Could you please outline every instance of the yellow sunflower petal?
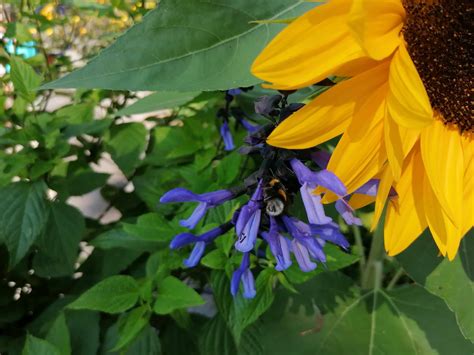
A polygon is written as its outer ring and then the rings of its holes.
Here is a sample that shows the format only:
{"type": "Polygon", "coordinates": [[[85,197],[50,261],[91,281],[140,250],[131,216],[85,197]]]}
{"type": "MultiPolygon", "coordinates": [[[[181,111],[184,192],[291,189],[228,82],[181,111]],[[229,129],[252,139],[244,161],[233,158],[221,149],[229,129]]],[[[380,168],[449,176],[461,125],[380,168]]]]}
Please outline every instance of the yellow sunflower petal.
{"type": "Polygon", "coordinates": [[[418,149],[411,152],[406,162],[399,181],[395,186],[398,196],[395,202],[389,202],[385,221],[384,234],[385,248],[391,257],[403,251],[423,232],[427,225],[422,202],[422,189],[420,188],[423,181],[423,168],[421,158],[418,149]]]}
{"type": "Polygon", "coordinates": [[[410,151],[418,139],[420,134],[420,130],[410,129],[400,126],[393,120],[388,112],[386,113],[384,120],[384,130],[385,146],[387,153],[388,160],[391,166],[393,177],[397,182],[400,177],[404,159],[410,151]]]}
{"type": "Polygon", "coordinates": [[[456,227],[449,219],[438,201],[435,194],[432,189],[427,177],[425,175],[425,180],[423,184],[423,201],[425,214],[430,231],[442,255],[446,256],[447,255],[450,260],[453,260],[458,250],[461,239],[461,229],[456,227]]]}
{"type": "Polygon", "coordinates": [[[384,59],[393,53],[400,43],[400,32],[403,26],[405,12],[402,4],[400,0],[361,0],[353,2],[349,18],[349,26],[360,44],[371,58],[378,60],[384,59]]]}
{"type": "MultiPolygon", "coordinates": [[[[344,134],[335,149],[328,164],[327,169],[335,173],[345,185],[348,193],[351,193],[375,176],[382,168],[386,160],[386,155],[383,143],[383,118],[385,110],[385,100],[386,86],[382,86],[365,102],[355,114],[351,126],[364,126],[364,133],[357,132],[352,137],[349,131],[344,134]]],[[[325,202],[329,198],[325,195],[325,202]]]]}
{"type": "Polygon", "coordinates": [[[251,70],[254,75],[268,82],[273,83],[273,88],[286,89],[294,89],[304,87],[315,83],[330,76],[340,65],[366,55],[349,32],[347,24],[347,18],[349,13],[351,2],[338,0],[319,6],[303,15],[294,21],[273,39],[269,45],[262,51],[253,64],[251,70]]]}
{"type": "Polygon", "coordinates": [[[464,209],[462,227],[462,235],[465,235],[474,225],[474,163],[473,134],[468,134],[463,137],[462,142],[464,158],[464,165],[465,169],[464,178],[464,188],[463,199],[465,207],[464,209]]]}
{"type": "Polygon", "coordinates": [[[322,94],[307,105],[282,122],[271,134],[267,139],[267,143],[274,146],[290,149],[303,149],[315,146],[339,135],[347,128],[355,110],[359,107],[366,101],[368,96],[385,82],[388,75],[388,63],[383,63],[355,77],[340,83],[322,94]]]}
{"type": "Polygon", "coordinates": [[[351,207],[355,210],[359,209],[368,205],[374,202],[376,197],[367,195],[354,193],[348,202],[351,207]]]}
{"type": "Polygon", "coordinates": [[[385,204],[390,192],[392,185],[394,181],[392,171],[390,165],[387,164],[382,172],[378,189],[375,202],[375,208],[374,215],[372,221],[371,230],[374,231],[382,214],[385,204]]]}
{"type": "Polygon", "coordinates": [[[445,126],[439,118],[433,124],[423,130],[421,134],[421,149],[423,161],[427,176],[435,194],[443,209],[455,226],[460,226],[462,222],[463,208],[463,202],[464,158],[460,134],[457,128],[445,126]]]}
{"type": "Polygon", "coordinates": [[[389,83],[390,89],[387,102],[389,112],[392,118],[400,125],[409,128],[421,128],[433,123],[433,111],[427,94],[420,77],[403,43],[402,42],[393,58],[390,66],[389,83]]]}

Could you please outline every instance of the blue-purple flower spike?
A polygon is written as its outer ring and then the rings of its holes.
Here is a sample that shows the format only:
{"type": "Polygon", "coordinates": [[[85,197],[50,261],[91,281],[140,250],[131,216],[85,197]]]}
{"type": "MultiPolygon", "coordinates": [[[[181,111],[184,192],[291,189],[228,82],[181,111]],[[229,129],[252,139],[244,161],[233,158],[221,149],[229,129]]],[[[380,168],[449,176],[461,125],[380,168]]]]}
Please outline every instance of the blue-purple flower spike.
{"type": "Polygon", "coordinates": [[[236,228],[237,240],[235,244],[236,249],[242,252],[247,252],[253,249],[258,233],[261,219],[262,209],[261,203],[263,194],[262,180],[260,180],[255,191],[250,200],[246,205],[242,207],[236,222],[236,228]]]}
{"type": "Polygon", "coordinates": [[[193,267],[197,265],[201,259],[204,253],[206,245],[212,242],[219,236],[229,231],[232,227],[232,222],[228,222],[220,226],[210,230],[198,236],[192,234],[187,232],[176,235],[173,239],[170,244],[170,249],[178,249],[191,244],[195,244],[193,249],[190,255],[184,262],[185,266],[189,267],[193,267]]]}
{"type": "Polygon", "coordinates": [[[242,283],[243,289],[243,296],[246,298],[253,298],[256,294],[254,278],[252,273],[249,267],[250,265],[250,253],[244,253],[241,264],[238,269],[235,270],[232,276],[231,283],[231,293],[233,296],[237,295],[239,289],[240,283],[242,283]]]}
{"type": "Polygon", "coordinates": [[[230,151],[234,149],[235,147],[232,135],[227,121],[224,121],[220,128],[220,134],[223,140],[225,149],[226,151],[230,151]]]}
{"type": "Polygon", "coordinates": [[[269,232],[263,232],[261,233],[264,239],[266,240],[270,247],[270,249],[277,262],[275,269],[279,271],[283,271],[290,267],[292,263],[290,255],[290,248],[289,241],[279,233],[278,225],[274,217],[270,217],[270,225],[269,232]]]}
{"type": "Polygon", "coordinates": [[[160,200],[161,203],[180,202],[199,202],[197,207],[188,219],[179,221],[181,226],[193,229],[206,213],[208,209],[219,205],[233,198],[234,194],[230,191],[226,190],[220,190],[212,192],[200,194],[196,194],[184,188],[176,188],[169,191],[162,196],[160,200]]]}

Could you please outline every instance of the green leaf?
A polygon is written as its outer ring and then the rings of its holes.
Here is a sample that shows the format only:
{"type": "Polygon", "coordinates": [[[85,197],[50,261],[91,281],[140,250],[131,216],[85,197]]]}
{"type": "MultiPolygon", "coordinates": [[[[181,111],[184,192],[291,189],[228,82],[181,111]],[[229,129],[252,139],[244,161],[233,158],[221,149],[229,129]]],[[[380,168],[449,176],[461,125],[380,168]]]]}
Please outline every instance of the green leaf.
{"type": "Polygon", "coordinates": [[[12,56],[10,61],[11,67],[11,79],[14,85],[16,92],[24,99],[29,102],[31,102],[35,99],[36,95],[35,89],[38,87],[42,80],[41,76],[38,75],[31,66],[18,57],[12,56]]]}
{"type": "Polygon", "coordinates": [[[115,113],[116,116],[132,115],[137,114],[150,112],[159,110],[163,109],[167,109],[177,107],[187,103],[199,95],[199,92],[157,92],[143,98],[128,106],[115,113]]]}
{"type": "Polygon", "coordinates": [[[297,353],[302,354],[352,354],[356,355],[377,354],[397,355],[402,354],[452,354],[470,354],[474,350],[474,346],[465,340],[457,327],[454,316],[439,298],[430,294],[420,287],[412,285],[389,292],[380,289],[376,290],[362,291],[343,275],[337,272],[320,274],[301,288],[299,295],[280,294],[279,299],[263,319],[262,340],[266,353],[277,354],[297,353]]]}
{"type": "Polygon", "coordinates": [[[33,267],[38,275],[44,277],[59,277],[73,274],[79,251],[79,244],[85,232],[85,223],[84,218],[80,212],[74,208],[64,203],[51,203],[50,210],[45,230],[37,240],[38,252],[34,257],[33,262],[33,267]]]}
{"type": "Polygon", "coordinates": [[[238,152],[232,152],[219,162],[216,170],[219,184],[225,186],[233,182],[238,176],[241,170],[240,168],[240,164],[242,157],[238,152]]]}
{"type": "Polygon", "coordinates": [[[107,151],[111,153],[112,158],[126,176],[129,176],[140,163],[139,158],[146,146],[147,142],[146,135],[147,137],[147,131],[144,125],[140,123],[128,123],[115,126],[111,129],[111,137],[107,144],[107,151]]]}
{"type": "Polygon", "coordinates": [[[438,250],[430,235],[425,233],[403,253],[397,257],[405,271],[419,284],[423,286],[430,292],[442,298],[448,306],[456,315],[457,321],[464,335],[474,343],[474,232],[472,229],[462,240],[457,257],[452,261],[442,257],[438,256],[438,250]]]}
{"type": "Polygon", "coordinates": [[[107,313],[114,314],[123,312],[134,306],[138,300],[139,294],[139,286],[133,277],[124,275],[116,275],[103,280],[84,293],[75,301],[67,307],[71,309],[84,309],[95,310],[107,313]]]}
{"type": "Polygon", "coordinates": [[[319,264],[317,268],[310,272],[304,272],[299,268],[297,264],[293,264],[290,268],[284,271],[284,273],[291,282],[296,283],[301,283],[305,282],[310,279],[319,274],[328,271],[335,271],[346,267],[351,265],[359,260],[359,256],[342,251],[339,247],[331,244],[326,244],[324,248],[327,260],[326,265],[319,264]]]}
{"type": "Polygon", "coordinates": [[[182,308],[186,308],[201,305],[205,303],[201,296],[196,291],[173,276],[169,276],[159,283],[157,299],[154,306],[154,312],[158,314],[168,314],[175,310],[182,308]]]}
{"type": "Polygon", "coordinates": [[[251,299],[246,299],[240,294],[235,297],[232,310],[229,316],[229,324],[237,344],[240,344],[242,332],[249,326],[258,320],[262,314],[266,312],[271,305],[274,299],[273,278],[275,271],[271,269],[264,269],[258,276],[255,283],[256,291],[257,292],[255,297],[251,299]]]}
{"type": "Polygon", "coordinates": [[[100,249],[109,250],[107,249],[122,248],[131,250],[144,251],[148,251],[156,249],[163,246],[162,242],[149,239],[143,239],[130,234],[125,231],[121,229],[112,229],[101,234],[91,241],[91,245],[92,245],[100,249]]]}
{"type": "Polygon", "coordinates": [[[74,349],[74,355],[85,355],[96,354],[99,347],[100,325],[99,326],[100,317],[98,312],[86,311],[68,311],[66,317],[68,326],[70,330],[71,344],[72,349],[74,349]]]}
{"type": "Polygon", "coordinates": [[[194,3],[188,0],[162,0],[157,8],[149,13],[142,22],[128,31],[113,44],[83,68],[47,85],[43,88],[94,88],[140,90],[175,90],[179,91],[196,90],[221,90],[237,87],[254,85],[260,81],[250,74],[250,67],[253,60],[275,34],[282,29],[282,25],[254,22],[260,20],[272,20],[284,18],[293,18],[316,5],[300,0],[274,0],[257,7],[253,0],[223,0],[219,3],[207,2],[194,3]]]}
{"type": "Polygon", "coordinates": [[[199,337],[199,348],[201,354],[212,355],[232,355],[237,354],[237,349],[231,333],[228,328],[223,318],[218,313],[214,318],[209,321],[204,327],[199,337]]]}
{"type": "Polygon", "coordinates": [[[56,112],[57,117],[64,118],[66,119],[68,124],[80,124],[92,121],[94,113],[94,105],[89,103],[82,103],[80,104],[75,104],[63,107],[56,112]]]}
{"type": "Polygon", "coordinates": [[[53,345],[43,339],[37,338],[31,335],[27,335],[25,344],[21,355],[60,355],[59,350],[53,345]]]}
{"type": "Polygon", "coordinates": [[[137,336],[140,332],[148,323],[149,317],[150,315],[147,311],[147,307],[145,306],[135,308],[126,315],[119,320],[119,338],[115,346],[109,351],[116,351],[121,349],[125,347],[131,343],[137,336]]]}
{"type": "Polygon", "coordinates": [[[156,329],[148,325],[145,326],[145,327],[130,346],[125,354],[126,355],[146,354],[149,355],[158,355],[162,354],[160,340],[157,333],[156,329]]]}
{"type": "Polygon", "coordinates": [[[212,269],[221,270],[223,270],[228,260],[228,258],[221,249],[216,249],[206,254],[201,260],[201,264],[212,269]]]}
{"type": "Polygon", "coordinates": [[[46,188],[44,182],[30,183],[19,182],[12,184],[0,189],[0,240],[6,244],[10,256],[9,261],[10,268],[16,265],[26,254],[36,239],[41,233],[46,223],[48,210],[46,206],[44,195],[46,188]]]}
{"type": "Polygon", "coordinates": [[[124,231],[143,240],[147,240],[167,243],[179,232],[184,230],[175,223],[174,225],[159,214],[153,213],[149,213],[139,217],[136,224],[123,224],[124,231]]]}
{"type": "Polygon", "coordinates": [[[95,136],[103,134],[104,130],[105,132],[113,122],[113,119],[103,118],[105,119],[98,119],[88,122],[77,124],[68,125],[63,132],[66,137],[70,137],[79,136],[85,134],[91,135],[95,136]]]}
{"type": "Polygon", "coordinates": [[[58,348],[61,355],[71,355],[71,346],[69,330],[66,321],[64,314],[61,312],[59,316],[55,319],[48,332],[46,336],[46,340],[50,343],[55,345],[58,348]]]}

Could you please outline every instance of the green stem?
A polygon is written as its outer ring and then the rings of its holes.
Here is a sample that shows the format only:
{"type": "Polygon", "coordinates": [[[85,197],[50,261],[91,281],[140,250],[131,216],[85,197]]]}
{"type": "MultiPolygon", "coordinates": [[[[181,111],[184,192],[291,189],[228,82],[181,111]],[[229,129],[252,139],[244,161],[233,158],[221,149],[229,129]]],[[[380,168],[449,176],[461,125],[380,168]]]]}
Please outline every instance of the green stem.
{"type": "Polygon", "coordinates": [[[361,235],[360,229],[358,226],[354,225],[352,227],[356,245],[358,250],[359,257],[359,271],[362,278],[362,274],[363,275],[366,263],[364,248],[361,235]]]}
{"type": "Polygon", "coordinates": [[[395,274],[389,283],[387,287],[387,290],[391,290],[397,283],[401,276],[403,276],[405,273],[403,269],[404,268],[400,268],[395,274]]]}
{"type": "Polygon", "coordinates": [[[383,260],[385,255],[384,246],[383,230],[384,222],[384,215],[380,220],[372,240],[368,259],[367,260],[364,272],[363,271],[361,283],[362,288],[367,289],[372,288],[376,286],[376,282],[382,281],[377,279],[376,271],[376,264],[381,269],[380,272],[381,274],[383,270],[383,260]]]}

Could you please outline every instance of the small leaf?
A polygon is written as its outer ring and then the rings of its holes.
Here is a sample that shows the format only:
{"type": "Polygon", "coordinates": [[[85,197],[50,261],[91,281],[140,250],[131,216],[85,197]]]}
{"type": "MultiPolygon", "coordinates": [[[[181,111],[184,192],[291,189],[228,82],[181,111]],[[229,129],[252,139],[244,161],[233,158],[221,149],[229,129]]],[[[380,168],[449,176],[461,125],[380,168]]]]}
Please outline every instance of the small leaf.
{"type": "Polygon", "coordinates": [[[117,116],[121,116],[138,114],[177,107],[187,103],[196,97],[200,92],[156,92],[141,99],[114,114],[117,116]]]}
{"type": "Polygon", "coordinates": [[[169,242],[178,232],[183,229],[178,226],[173,224],[157,213],[148,213],[140,216],[135,224],[124,224],[124,229],[126,232],[143,240],[147,240],[159,242],[169,242]]]}
{"type": "Polygon", "coordinates": [[[21,355],[61,355],[59,351],[56,347],[45,340],[35,337],[31,335],[27,335],[25,344],[21,355]]]}
{"type": "Polygon", "coordinates": [[[18,57],[12,56],[10,61],[11,67],[11,79],[14,85],[16,92],[24,99],[29,102],[31,102],[35,99],[36,95],[34,90],[38,87],[42,80],[41,76],[36,73],[31,66],[18,57]]]}
{"type": "Polygon", "coordinates": [[[64,203],[51,203],[49,210],[50,210],[45,230],[38,239],[36,243],[39,249],[33,260],[33,267],[38,275],[44,277],[59,277],[73,274],[79,251],[79,243],[85,232],[85,223],[84,218],[80,212],[74,208],[64,203]]]}
{"type": "Polygon", "coordinates": [[[201,260],[201,264],[212,269],[220,270],[224,269],[228,259],[227,257],[222,250],[218,249],[217,249],[210,252],[204,256],[201,260]]]}
{"type": "Polygon", "coordinates": [[[120,319],[119,324],[119,338],[115,346],[109,351],[116,351],[121,349],[125,347],[131,343],[137,336],[140,332],[148,323],[149,317],[150,315],[147,311],[147,306],[142,306],[132,310],[126,315],[120,319]]]}
{"type": "Polygon", "coordinates": [[[20,182],[12,184],[0,189],[0,241],[4,240],[10,255],[9,262],[10,268],[16,265],[26,254],[36,239],[41,233],[46,223],[48,211],[44,194],[47,188],[43,182],[31,183],[20,182]]]}
{"type": "Polygon", "coordinates": [[[238,176],[241,170],[240,168],[240,164],[242,157],[239,153],[233,152],[228,155],[220,161],[218,166],[216,170],[219,184],[226,185],[232,183],[238,176]]]}
{"type": "Polygon", "coordinates": [[[67,307],[71,309],[85,309],[101,311],[102,312],[114,314],[123,312],[129,309],[135,305],[139,296],[139,287],[135,279],[130,276],[120,275],[116,275],[103,280],[84,293],[75,301],[67,307]]]}
{"type": "Polygon", "coordinates": [[[146,135],[147,137],[147,131],[145,127],[142,123],[128,123],[111,127],[111,137],[107,143],[107,150],[111,155],[114,161],[126,176],[129,176],[140,163],[140,156],[145,149],[147,142],[146,135]]]}
{"type": "Polygon", "coordinates": [[[100,316],[98,312],[86,311],[67,311],[67,323],[70,330],[71,344],[72,349],[74,349],[74,355],[85,355],[96,354],[99,347],[100,325],[99,326],[100,316]]]}
{"type": "Polygon", "coordinates": [[[158,293],[154,308],[155,313],[160,314],[168,314],[177,309],[191,307],[201,305],[205,303],[201,296],[193,289],[182,282],[173,276],[169,276],[162,281],[158,286],[158,293]]]}
{"type": "Polygon", "coordinates": [[[46,336],[46,340],[52,344],[53,344],[58,348],[61,355],[71,355],[71,346],[69,330],[66,321],[64,314],[61,312],[59,316],[55,319],[46,336]]]}

